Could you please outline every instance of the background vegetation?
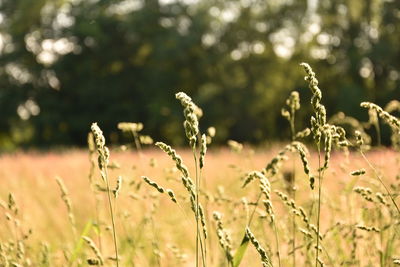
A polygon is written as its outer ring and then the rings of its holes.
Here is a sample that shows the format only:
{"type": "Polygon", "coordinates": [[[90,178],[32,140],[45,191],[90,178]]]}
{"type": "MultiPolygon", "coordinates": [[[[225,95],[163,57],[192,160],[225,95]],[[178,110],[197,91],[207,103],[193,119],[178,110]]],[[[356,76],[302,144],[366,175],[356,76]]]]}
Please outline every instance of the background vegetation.
{"type": "MultiPolygon", "coordinates": [[[[390,100],[400,98],[400,38],[400,2],[379,0],[357,1],[344,0],[274,1],[248,0],[223,1],[213,0],[89,0],[0,0],[0,148],[8,150],[21,146],[84,145],[91,122],[98,121],[111,143],[121,142],[116,123],[123,121],[142,121],[145,126],[144,132],[159,140],[165,140],[174,144],[183,144],[184,137],[181,128],[181,109],[173,98],[175,91],[186,91],[206,111],[202,121],[202,127],[218,125],[215,142],[223,142],[228,138],[258,143],[265,140],[289,139],[288,127],[279,111],[291,90],[299,90],[303,101],[309,101],[310,93],[305,87],[299,63],[306,60],[317,70],[327,109],[331,115],[340,110],[349,115],[366,120],[368,115],[359,106],[359,102],[367,100],[383,106],[390,100]]],[[[298,117],[299,129],[308,124],[309,105],[305,105],[298,117]]],[[[384,130],[383,139],[388,143],[389,137],[384,130]]]]}

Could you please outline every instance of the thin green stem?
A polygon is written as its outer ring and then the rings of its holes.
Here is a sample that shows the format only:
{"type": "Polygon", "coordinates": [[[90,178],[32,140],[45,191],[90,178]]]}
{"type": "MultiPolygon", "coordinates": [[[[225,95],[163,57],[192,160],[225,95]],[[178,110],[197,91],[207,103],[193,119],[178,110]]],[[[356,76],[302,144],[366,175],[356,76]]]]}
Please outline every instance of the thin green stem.
{"type": "Polygon", "coordinates": [[[325,247],[321,244],[321,247],[322,249],[325,253],[329,261],[331,266],[335,266],[335,265],[331,257],[325,247]]]}
{"type": "MultiPolygon", "coordinates": [[[[296,216],[294,213],[292,216],[292,244],[293,256],[292,254],[293,262],[293,267],[297,266],[296,265],[296,250],[295,252],[296,244],[296,235],[295,237],[296,231],[296,216]]],[[[296,202],[296,185],[295,180],[296,182],[295,166],[295,162],[293,158],[292,160],[292,179],[290,182],[292,195],[292,199],[296,202]]],[[[293,108],[290,121],[291,133],[291,138],[292,142],[295,141],[295,123],[294,125],[295,119],[295,111],[293,108]]]]}
{"type": "Polygon", "coordinates": [[[137,133],[138,132],[132,131],[132,136],[133,134],[134,141],[139,157],[142,157],[143,154],[142,153],[141,145],[140,142],[139,137],[137,133]]]}
{"type": "Polygon", "coordinates": [[[262,196],[262,192],[260,192],[257,199],[255,206],[251,214],[249,219],[247,227],[248,226],[249,228],[254,215],[259,202],[262,196]]]}
{"type": "MultiPolygon", "coordinates": [[[[88,176],[89,184],[90,182],[90,187],[93,193],[94,202],[95,208],[94,213],[95,211],[95,216],[97,227],[98,233],[97,237],[98,241],[98,246],[101,253],[102,253],[102,249],[101,232],[100,222],[99,209],[99,201],[97,197],[96,190],[94,190],[93,179],[94,173],[96,166],[96,162],[93,158],[94,153],[91,149],[89,155],[90,167],[88,176]]],[[[89,147],[90,149],[90,144],[89,147]]]]}
{"type": "Polygon", "coordinates": [[[320,226],[320,220],[321,200],[321,190],[322,184],[321,186],[322,180],[321,182],[322,178],[321,159],[321,155],[320,146],[319,142],[317,146],[318,150],[318,198],[317,217],[317,237],[316,253],[315,266],[317,267],[318,265],[319,246],[320,226]]]}
{"type": "MultiPolygon", "coordinates": [[[[275,221],[273,221],[273,228],[275,236],[275,240],[277,249],[277,253],[279,265],[279,267],[281,266],[281,260],[280,255],[278,234],[276,226],[275,221]]],[[[257,200],[254,208],[250,216],[247,226],[250,227],[250,225],[256,210],[259,202],[262,196],[262,192],[260,192],[257,198],[257,200]]]]}
{"type": "Polygon", "coordinates": [[[280,251],[279,247],[280,248],[278,236],[278,234],[276,226],[275,221],[273,221],[273,227],[275,234],[275,239],[277,251],[278,263],[279,267],[281,267],[281,262],[280,251]]]}
{"type": "MultiPolygon", "coordinates": [[[[380,253],[380,263],[381,267],[386,266],[385,264],[386,260],[386,252],[388,251],[382,250],[382,253],[380,253]]],[[[377,210],[378,216],[379,229],[382,229],[383,224],[382,219],[383,214],[382,213],[380,209],[377,210]]],[[[384,234],[382,230],[379,233],[379,239],[381,248],[383,248],[385,247],[384,240],[384,234]]],[[[379,249],[378,252],[379,254],[379,249]]]]}
{"type": "Polygon", "coordinates": [[[202,232],[198,231],[198,234],[200,249],[202,259],[202,263],[203,267],[205,267],[206,266],[205,257],[203,245],[203,241],[201,237],[201,233],[202,232]]]}
{"type": "MultiPolygon", "coordinates": [[[[206,243],[208,240],[208,246],[212,251],[212,243],[213,245],[212,235],[208,235],[207,238],[207,240],[203,241],[206,243]]],[[[208,214],[209,200],[209,199],[207,196],[204,200],[205,202],[204,206],[205,210],[204,209],[205,214],[208,214]]],[[[205,195],[207,191],[207,182],[206,178],[203,182],[203,186],[202,190],[205,195]]],[[[209,256],[210,257],[209,260],[212,266],[213,262],[213,256],[212,252],[209,256]]],[[[205,218],[207,225],[211,225],[208,215],[205,218]]],[[[207,247],[205,244],[205,258],[206,260],[208,256],[207,252],[207,247]]],[[[202,178],[202,169],[200,169],[200,182],[202,178]]]]}
{"type": "MultiPolygon", "coordinates": [[[[296,246],[296,235],[295,237],[296,231],[296,216],[294,213],[292,216],[292,244],[293,256],[292,254],[293,262],[293,267],[297,266],[296,265],[296,254],[295,250],[296,246]]],[[[291,187],[292,194],[292,198],[295,202],[296,201],[296,197],[295,174],[295,164],[293,159],[292,174],[292,189],[291,187]]]]}
{"type": "MultiPolygon", "coordinates": [[[[206,238],[204,235],[204,258],[203,263],[207,258],[207,245],[206,238]]],[[[199,174],[199,186],[200,184],[202,175],[202,171],[200,167],[199,174]]],[[[207,215],[206,211],[207,209],[203,211],[204,215],[205,218],[204,218],[206,221],[206,213],[207,215]]],[[[200,192],[200,187],[199,189],[199,194],[200,192]]],[[[206,262],[205,263],[206,265],[206,262]]]]}
{"type": "Polygon", "coordinates": [[[108,178],[107,167],[104,167],[105,177],[107,188],[107,192],[109,207],[112,224],[113,235],[115,252],[116,262],[116,266],[119,267],[119,263],[118,250],[116,232],[115,221],[111,198],[110,189],[109,179],[108,178]]]}
{"type": "Polygon", "coordinates": [[[193,147],[193,154],[195,163],[196,175],[195,179],[196,191],[196,204],[195,211],[196,229],[196,267],[200,266],[199,265],[199,225],[199,220],[198,213],[199,215],[198,200],[198,185],[197,166],[197,158],[195,153],[195,149],[193,147]]]}
{"type": "Polygon", "coordinates": [[[196,197],[196,205],[195,210],[196,210],[195,214],[196,222],[196,267],[200,266],[198,260],[199,256],[199,245],[202,259],[202,263],[203,267],[206,267],[205,258],[203,244],[199,227],[199,203],[200,185],[198,161],[195,148],[192,148],[194,158],[195,168],[196,178],[195,176],[196,197]]]}

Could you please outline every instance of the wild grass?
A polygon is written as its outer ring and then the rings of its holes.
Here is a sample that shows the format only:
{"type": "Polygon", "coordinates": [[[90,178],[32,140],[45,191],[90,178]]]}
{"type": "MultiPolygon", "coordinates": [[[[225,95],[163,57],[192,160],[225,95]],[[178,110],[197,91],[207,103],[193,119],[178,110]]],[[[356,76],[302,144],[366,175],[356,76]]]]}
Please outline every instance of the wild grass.
{"type": "MultiPolygon", "coordinates": [[[[86,151],[72,151],[61,154],[34,154],[2,155],[0,163],[9,168],[0,170],[3,179],[0,191],[5,207],[0,207],[2,213],[0,235],[2,245],[14,239],[14,225],[4,217],[6,212],[12,215],[7,206],[8,192],[12,191],[18,208],[19,226],[24,232],[33,231],[26,242],[29,247],[26,257],[38,266],[66,266],[63,250],[72,251],[75,246],[65,205],[60,196],[60,191],[53,179],[56,175],[63,177],[73,206],[78,235],[82,233],[88,220],[94,224],[87,234],[99,247],[97,223],[102,235],[102,251],[106,264],[112,266],[113,262],[107,259],[113,254],[113,241],[103,192],[99,192],[100,207],[99,212],[100,222],[96,223],[96,200],[89,189],[90,184],[86,176],[90,166],[86,151]],[[45,254],[49,265],[41,265],[41,261],[45,254]]],[[[118,197],[117,229],[121,258],[121,266],[157,266],[153,252],[153,230],[149,218],[153,216],[161,258],[161,266],[194,266],[194,225],[191,219],[189,204],[182,205],[182,209],[165,194],[159,194],[154,188],[145,185],[141,177],[144,173],[153,178],[165,188],[172,189],[178,201],[188,201],[186,191],[181,185],[177,171],[161,150],[144,150],[142,159],[135,151],[112,151],[111,157],[121,165],[121,169],[109,170],[112,178],[120,174],[125,178],[118,197]],[[152,158],[157,160],[157,167],[149,166],[152,158]],[[151,214],[152,203],[156,203],[159,207],[151,214]],[[171,246],[178,250],[175,255],[171,246]]],[[[398,256],[397,248],[399,241],[395,228],[398,218],[392,204],[388,207],[365,200],[355,189],[359,186],[371,189],[373,200],[378,191],[390,205],[390,200],[370,169],[358,153],[351,153],[351,166],[343,165],[346,158],[341,152],[333,152],[330,166],[326,173],[323,194],[324,207],[321,211],[321,226],[324,246],[330,251],[330,256],[338,265],[357,266],[379,265],[379,250],[389,250],[385,257],[389,260],[398,256]],[[383,231],[383,244],[371,233],[356,229],[356,225],[374,226],[379,228],[378,209],[382,211],[385,226],[392,225],[383,231]],[[354,176],[349,173],[365,168],[365,175],[354,176]],[[356,257],[351,257],[353,241],[357,242],[356,257]],[[352,259],[360,263],[349,263],[352,259]],[[354,230],[357,237],[352,239],[354,230]]],[[[207,180],[208,208],[211,212],[208,235],[212,242],[208,250],[208,266],[228,266],[224,250],[220,247],[212,211],[217,211],[222,215],[223,228],[229,233],[232,246],[232,254],[238,250],[248,219],[242,198],[247,198],[249,213],[252,212],[260,190],[256,184],[242,188],[247,170],[259,170],[279,152],[279,144],[267,150],[257,150],[253,152],[246,145],[241,155],[226,149],[208,149],[204,175],[207,180]],[[247,162],[243,157],[251,157],[247,162]]],[[[272,192],[271,196],[280,243],[282,266],[292,265],[291,226],[292,208],[288,207],[273,190],[290,193],[284,183],[284,173],[292,169],[291,161],[284,161],[279,174],[271,180],[272,192]]],[[[383,149],[365,152],[390,186],[395,194],[400,188],[400,180],[395,179],[399,172],[397,151],[383,149]]],[[[256,208],[251,230],[268,253],[275,245],[274,232],[269,228],[270,218],[262,203],[256,208]]],[[[303,172],[303,165],[297,155],[295,161],[296,172],[300,173],[297,180],[299,189],[295,203],[299,210],[301,206],[310,222],[314,224],[315,214],[312,210],[313,191],[309,190],[309,179],[303,172]]],[[[307,237],[301,230],[310,232],[301,216],[296,215],[298,239],[296,247],[298,266],[306,266],[307,246],[315,237],[307,237]]],[[[248,247],[240,266],[260,266],[261,262],[256,250],[248,247]]],[[[78,257],[84,267],[86,259],[94,258],[91,249],[84,244],[78,257]]],[[[191,151],[179,149],[178,153],[188,161],[188,169],[194,170],[190,161],[191,151]]],[[[309,165],[316,166],[317,162],[316,153],[310,150],[309,165]]],[[[273,265],[278,265],[276,254],[272,252],[273,265]]]]}
{"type": "Polygon", "coordinates": [[[218,132],[218,126],[208,129],[204,134],[200,134],[201,110],[190,97],[183,93],[175,95],[183,108],[183,127],[188,143],[187,148],[177,149],[159,141],[152,146],[152,138],[140,135],[143,125],[139,123],[121,123],[117,127],[132,137],[132,143],[123,146],[108,148],[100,126],[94,124],[88,137],[89,159],[86,151],[69,151],[65,153],[20,153],[0,156],[1,170],[0,209],[0,266],[81,266],[92,265],[115,266],[386,266],[395,266],[400,264],[400,213],[397,202],[400,189],[399,120],[395,115],[398,109],[398,102],[391,102],[384,109],[372,103],[365,102],[360,105],[376,115],[369,124],[380,126],[379,119],[391,127],[393,144],[391,148],[371,147],[371,143],[379,143],[368,136],[364,124],[347,115],[339,113],[332,116],[326,111],[316,75],[309,65],[302,64],[312,94],[310,128],[297,132],[295,125],[295,112],[300,109],[299,93],[293,92],[289,96],[282,114],[289,121],[291,138],[287,144],[280,144],[267,148],[252,148],[232,140],[227,141],[229,148],[213,148],[212,139],[218,132]],[[341,126],[346,125],[347,133],[341,126]]]}

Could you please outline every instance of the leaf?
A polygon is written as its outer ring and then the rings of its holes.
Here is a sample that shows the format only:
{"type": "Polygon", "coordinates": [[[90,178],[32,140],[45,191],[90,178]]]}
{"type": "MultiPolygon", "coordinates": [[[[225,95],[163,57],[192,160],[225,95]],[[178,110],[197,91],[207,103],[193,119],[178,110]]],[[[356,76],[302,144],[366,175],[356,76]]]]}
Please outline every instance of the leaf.
{"type": "Polygon", "coordinates": [[[249,242],[249,240],[246,234],[245,233],[241,243],[239,247],[235,253],[234,257],[233,258],[233,267],[238,267],[240,264],[243,258],[248,246],[249,242]]]}
{"type": "Polygon", "coordinates": [[[72,266],[72,264],[76,259],[82,248],[84,241],[82,237],[88,235],[93,226],[93,222],[89,220],[86,224],[82,232],[78,241],[75,246],[73,253],[70,259],[70,263],[72,266]]]}
{"type": "Polygon", "coordinates": [[[92,221],[92,225],[93,229],[97,236],[99,236],[101,234],[100,231],[100,227],[98,223],[93,223],[92,221]]]}

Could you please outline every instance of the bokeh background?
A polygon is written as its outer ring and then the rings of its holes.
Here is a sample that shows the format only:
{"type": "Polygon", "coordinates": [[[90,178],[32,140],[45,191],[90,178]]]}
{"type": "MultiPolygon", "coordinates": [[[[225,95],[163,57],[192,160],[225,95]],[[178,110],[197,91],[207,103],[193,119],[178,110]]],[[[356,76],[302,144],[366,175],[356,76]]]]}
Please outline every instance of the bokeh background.
{"type": "MultiPolygon", "coordinates": [[[[200,127],[216,126],[217,132],[215,142],[223,143],[230,139],[258,144],[267,140],[274,141],[289,138],[288,124],[281,116],[281,109],[291,90],[299,90],[303,107],[297,116],[297,127],[302,128],[309,124],[310,94],[298,63],[306,61],[313,67],[320,81],[324,103],[330,116],[340,111],[364,121],[368,119],[367,111],[359,107],[360,101],[371,101],[383,106],[391,100],[400,98],[400,1],[392,0],[301,0],[236,0],[232,1],[198,0],[0,0],[0,150],[9,151],[18,148],[45,148],[57,146],[84,146],[91,122],[97,121],[111,143],[120,143],[124,138],[116,127],[120,121],[144,122],[144,132],[156,139],[179,145],[185,141],[182,126],[182,109],[173,94],[185,90],[204,111],[200,127]]],[[[389,131],[383,130],[383,142],[389,142],[389,131]]]]}

